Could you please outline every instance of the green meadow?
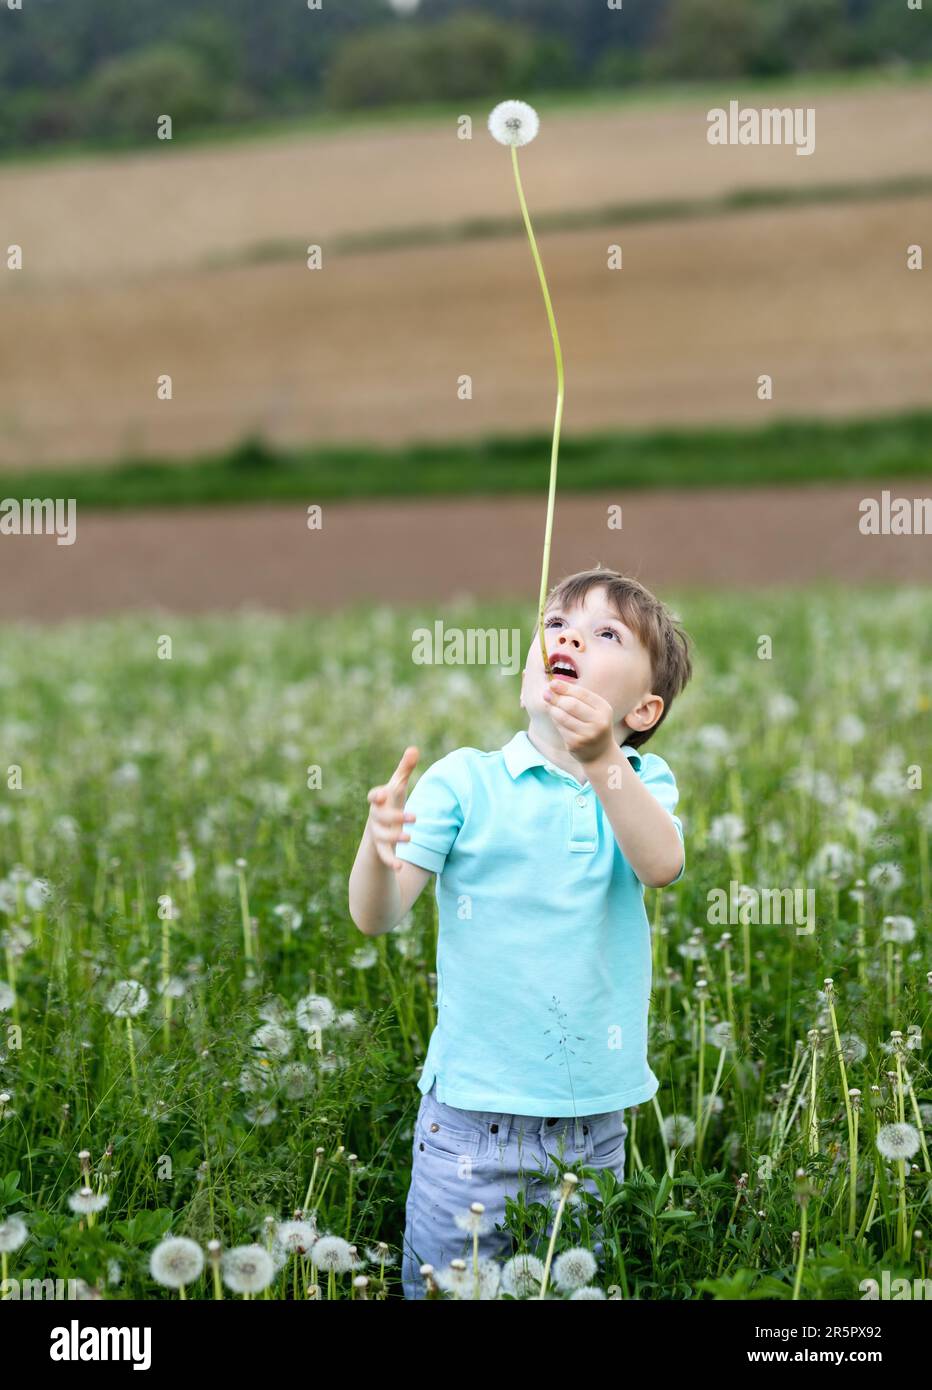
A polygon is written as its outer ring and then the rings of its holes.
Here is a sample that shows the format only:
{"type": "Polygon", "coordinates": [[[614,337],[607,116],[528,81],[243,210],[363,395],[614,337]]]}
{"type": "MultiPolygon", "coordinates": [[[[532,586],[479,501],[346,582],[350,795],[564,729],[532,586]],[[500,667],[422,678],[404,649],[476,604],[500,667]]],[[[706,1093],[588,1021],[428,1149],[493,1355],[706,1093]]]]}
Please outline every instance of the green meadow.
{"type": "MultiPolygon", "coordinates": [[[[437,914],[431,884],[392,933],[365,939],[348,916],[347,879],[368,812],[367,789],[386,780],[409,742],[422,751],[417,775],[454,746],[499,747],[524,725],[517,685],[494,668],[414,665],[411,634],[437,612],[360,606],[332,615],[178,618],[144,614],[50,628],[11,624],[0,629],[0,1248],[5,1297],[24,1279],[74,1279],[81,1298],[400,1298],[400,1253],[419,1073],[435,1018],[437,914]]],[[[613,1299],[861,1299],[863,1280],[925,1276],[928,1248],[932,1087],[929,1070],[930,815],[932,606],[928,590],[823,588],[743,597],[695,591],[664,595],[696,643],[695,677],[648,748],[668,759],[680,787],[688,866],[680,884],[645,893],[654,950],[649,1060],[661,1083],[655,1100],[630,1111],[626,1181],[595,1172],[599,1192],[562,1208],[553,1254],[590,1246],[598,1207],[607,1233],[595,1277],[581,1288],[552,1272],[544,1297],[613,1299]],[[759,919],[751,890],[812,891],[813,923],[759,919]],[[709,905],[736,887],[726,923],[709,905]]],[[[553,1204],[513,1202],[507,1216],[515,1254],[544,1254],[563,1176],[556,1171],[553,1204]]],[[[520,628],[525,652],[536,615],[517,603],[445,605],[445,627],[520,628]]],[[[484,1272],[483,1297],[518,1297],[506,1270],[484,1272]]],[[[470,1297],[471,1281],[442,1286],[440,1297],[470,1297]]]]}

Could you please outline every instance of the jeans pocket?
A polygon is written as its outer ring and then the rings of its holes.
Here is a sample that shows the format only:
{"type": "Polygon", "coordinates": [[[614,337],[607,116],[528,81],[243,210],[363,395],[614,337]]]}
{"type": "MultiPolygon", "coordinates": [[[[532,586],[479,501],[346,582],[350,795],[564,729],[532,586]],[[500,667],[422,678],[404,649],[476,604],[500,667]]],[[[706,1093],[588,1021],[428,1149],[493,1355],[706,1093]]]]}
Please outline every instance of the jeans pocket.
{"type": "Polygon", "coordinates": [[[592,1153],[589,1162],[591,1166],[600,1167],[616,1166],[623,1159],[628,1129],[623,1117],[624,1112],[619,1110],[587,1117],[590,1132],[592,1153]]]}
{"type": "Polygon", "coordinates": [[[480,1145],[480,1134],[477,1128],[473,1127],[463,1112],[439,1102],[432,1096],[428,1094],[419,1114],[416,1137],[422,1152],[428,1152],[456,1161],[460,1159],[474,1159],[478,1156],[480,1145]]]}

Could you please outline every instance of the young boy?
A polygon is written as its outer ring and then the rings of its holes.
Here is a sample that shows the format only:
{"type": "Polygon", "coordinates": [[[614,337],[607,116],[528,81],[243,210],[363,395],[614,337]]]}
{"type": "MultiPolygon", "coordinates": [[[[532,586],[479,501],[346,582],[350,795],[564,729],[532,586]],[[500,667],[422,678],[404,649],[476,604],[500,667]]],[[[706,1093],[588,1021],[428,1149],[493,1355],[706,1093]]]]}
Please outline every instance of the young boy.
{"type": "Polygon", "coordinates": [[[530,723],[497,751],[457,748],[426,769],[405,805],[407,780],[418,759],[417,747],[407,748],[389,784],[369,790],[369,818],[349,881],[350,916],[366,936],[388,931],[407,913],[433,872],[439,912],[437,1019],[418,1084],[422,1097],[415,1127],[402,1274],[405,1297],[416,1300],[426,1292],[418,1270],[426,1262],[439,1272],[455,1257],[471,1258],[473,1222],[478,1222],[480,1255],[510,1254],[510,1237],[504,1230],[505,1196],[548,1203],[560,1163],[612,1169],[623,1182],[626,1129],[622,1109],[650,1100],[659,1084],[647,1061],[647,1022],[651,975],[651,942],[642,889],[676,883],[686,870],[676,782],[663,757],[637,751],[657,729],[692,673],[688,642],[663,604],[635,580],[599,567],[570,576],[553,588],[544,611],[545,643],[554,677],[547,681],[536,631],[522,676],[521,701],[530,723]],[[478,1200],[486,1211],[471,1217],[467,1209],[478,1200]]]}

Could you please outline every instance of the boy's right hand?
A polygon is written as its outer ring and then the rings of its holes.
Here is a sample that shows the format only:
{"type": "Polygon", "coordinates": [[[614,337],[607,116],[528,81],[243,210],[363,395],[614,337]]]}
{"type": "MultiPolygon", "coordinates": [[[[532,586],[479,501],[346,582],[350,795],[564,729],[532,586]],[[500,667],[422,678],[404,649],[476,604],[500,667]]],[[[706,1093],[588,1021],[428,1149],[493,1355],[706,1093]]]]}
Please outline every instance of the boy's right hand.
{"type": "Polygon", "coordinates": [[[368,792],[368,800],[370,804],[369,823],[379,858],[396,872],[402,868],[403,862],[395,856],[395,843],[410,840],[410,835],[402,833],[403,822],[412,822],[417,818],[413,813],[404,811],[408,779],[419,758],[418,747],[408,746],[388,784],[374,787],[368,792]]]}

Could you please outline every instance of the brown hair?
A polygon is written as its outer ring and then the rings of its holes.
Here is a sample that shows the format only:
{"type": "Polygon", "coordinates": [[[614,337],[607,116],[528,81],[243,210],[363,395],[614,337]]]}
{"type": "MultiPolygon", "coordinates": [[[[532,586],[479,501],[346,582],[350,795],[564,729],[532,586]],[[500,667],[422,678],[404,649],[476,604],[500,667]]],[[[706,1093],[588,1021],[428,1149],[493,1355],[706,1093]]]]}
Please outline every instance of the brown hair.
{"type": "Polygon", "coordinates": [[[652,692],[664,700],[664,708],[660,717],[650,729],[642,731],[631,730],[626,737],[626,744],[637,747],[645,743],[663,722],[676,695],[682,691],[692,674],[688,635],[677,626],[678,618],[640,582],[615,571],[596,567],[566,577],[553,586],[546,600],[545,611],[552,606],[571,607],[583,601],[590,590],[597,587],[604,587],[609,601],[622,619],[635,633],[649,654],[651,669],[652,692]]]}

